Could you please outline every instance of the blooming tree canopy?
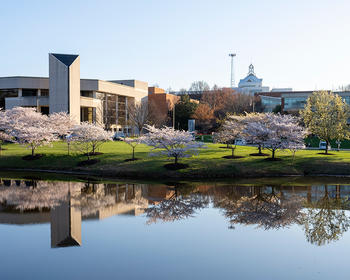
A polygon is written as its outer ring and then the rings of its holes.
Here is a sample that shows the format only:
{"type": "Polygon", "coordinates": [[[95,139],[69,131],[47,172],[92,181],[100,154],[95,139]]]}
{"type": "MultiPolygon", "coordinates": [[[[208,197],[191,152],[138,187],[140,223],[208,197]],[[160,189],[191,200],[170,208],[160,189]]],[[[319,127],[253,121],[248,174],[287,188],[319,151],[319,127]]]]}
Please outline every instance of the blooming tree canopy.
{"type": "Polygon", "coordinates": [[[64,139],[67,143],[67,147],[68,155],[70,154],[70,147],[71,137],[67,137],[71,132],[73,128],[77,123],[65,112],[57,112],[59,113],[54,113],[50,114],[49,118],[52,125],[53,125],[54,133],[58,136],[64,139]]]}
{"type": "Polygon", "coordinates": [[[200,148],[204,148],[204,144],[201,142],[196,142],[193,135],[190,132],[182,130],[176,130],[172,128],[168,127],[164,127],[160,129],[154,127],[147,124],[145,128],[148,130],[148,133],[141,138],[141,141],[147,145],[154,147],[152,150],[160,150],[156,153],[152,153],[151,155],[159,154],[167,156],[174,159],[174,163],[177,164],[179,159],[193,156],[194,154],[198,154],[200,148]]]}
{"type": "Polygon", "coordinates": [[[242,132],[244,139],[249,143],[253,143],[257,145],[258,146],[259,154],[262,154],[262,148],[265,142],[268,138],[269,137],[268,133],[270,133],[266,130],[262,129],[258,129],[256,128],[257,124],[261,124],[261,127],[264,127],[267,121],[267,119],[266,114],[262,113],[247,113],[244,117],[243,121],[245,125],[245,126],[242,132]]]}
{"type": "Polygon", "coordinates": [[[104,130],[100,125],[84,122],[79,125],[74,126],[72,129],[71,140],[77,144],[78,149],[86,154],[90,161],[90,156],[96,154],[97,149],[104,143],[107,141],[111,141],[114,133],[104,130]]]}
{"type": "Polygon", "coordinates": [[[264,147],[272,151],[272,159],[275,159],[275,154],[276,150],[281,149],[300,149],[304,148],[304,138],[306,135],[306,130],[298,124],[298,119],[295,117],[290,115],[270,114],[266,114],[267,119],[266,123],[250,123],[251,131],[256,131],[256,134],[265,134],[269,137],[263,142],[264,147]]]}
{"type": "Polygon", "coordinates": [[[7,118],[5,112],[0,109],[0,154],[1,156],[2,146],[5,141],[9,141],[14,142],[14,138],[6,132],[7,122],[7,118]]]}
{"type": "Polygon", "coordinates": [[[49,115],[49,119],[51,123],[53,126],[54,133],[62,137],[69,135],[72,129],[76,124],[76,122],[72,120],[70,116],[65,112],[59,112],[57,113],[53,113],[49,115]]]}
{"type": "Polygon", "coordinates": [[[54,125],[50,122],[49,117],[40,113],[36,112],[35,108],[16,107],[5,111],[6,119],[5,128],[5,132],[16,139],[16,141],[28,147],[32,150],[32,155],[34,157],[35,149],[40,146],[49,144],[58,139],[54,133],[54,125]]]}
{"type": "Polygon", "coordinates": [[[242,134],[245,125],[244,122],[244,116],[240,116],[233,115],[229,116],[228,116],[227,120],[226,120],[218,134],[216,136],[217,141],[222,143],[226,143],[228,147],[232,150],[232,157],[234,157],[234,151],[236,147],[236,140],[237,140],[243,137],[243,132],[242,134]]]}

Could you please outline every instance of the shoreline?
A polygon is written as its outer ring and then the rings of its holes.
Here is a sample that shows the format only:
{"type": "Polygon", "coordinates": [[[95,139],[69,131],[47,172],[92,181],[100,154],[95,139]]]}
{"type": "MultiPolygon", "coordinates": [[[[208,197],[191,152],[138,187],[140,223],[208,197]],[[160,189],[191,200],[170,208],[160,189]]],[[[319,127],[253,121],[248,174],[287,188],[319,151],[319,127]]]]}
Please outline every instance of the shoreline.
{"type": "Polygon", "coordinates": [[[135,180],[144,180],[146,181],[163,180],[167,179],[173,181],[198,181],[205,180],[209,181],[218,180],[234,180],[257,179],[262,178],[266,179],[285,178],[289,177],[308,178],[316,177],[345,178],[350,178],[350,174],[329,174],[325,173],[303,174],[282,173],[280,174],[262,174],[258,173],[256,176],[252,175],[248,176],[244,175],[239,176],[236,174],[231,174],[234,176],[193,176],[193,174],[186,174],[192,176],[163,176],[158,174],[158,176],[137,176],[129,174],[123,176],[119,173],[113,174],[110,172],[103,172],[76,170],[45,169],[25,168],[1,168],[0,173],[6,172],[23,173],[40,173],[62,175],[82,176],[93,177],[99,177],[107,179],[135,180]]]}

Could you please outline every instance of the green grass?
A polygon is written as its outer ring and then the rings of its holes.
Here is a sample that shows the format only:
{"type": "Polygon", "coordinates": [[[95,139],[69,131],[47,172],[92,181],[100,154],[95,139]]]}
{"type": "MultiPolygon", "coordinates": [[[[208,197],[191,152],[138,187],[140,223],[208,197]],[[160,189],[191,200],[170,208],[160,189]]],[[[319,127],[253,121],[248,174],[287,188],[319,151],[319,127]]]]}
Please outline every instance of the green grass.
{"type": "Polygon", "coordinates": [[[59,142],[50,147],[41,147],[35,152],[46,154],[40,160],[26,161],[21,158],[25,155],[30,154],[30,150],[16,144],[9,144],[4,146],[7,150],[2,151],[0,158],[0,170],[7,170],[14,169],[51,170],[81,172],[99,176],[141,179],[178,179],[182,178],[191,179],[227,178],[244,177],[257,177],[291,175],[316,175],[320,174],[335,175],[350,175],[350,151],[331,151],[332,155],[320,155],[320,150],[305,150],[297,152],[294,161],[289,151],[278,151],[276,156],[283,160],[274,162],[263,160],[267,157],[255,157],[248,155],[257,151],[256,147],[249,147],[241,146],[237,147],[235,154],[244,157],[239,159],[222,159],[226,155],[230,155],[230,150],[219,148],[225,145],[215,144],[207,144],[208,149],[203,149],[199,155],[191,158],[181,159],[180,162],[188,164],[189,168],[176,171],[166,170],[163,166],[171,161],[164,157],[152,157],[148,155],[150,148],[144,145],[137,146],[135,156],[141,160],[127,163],[123,160],[130,158],[132,150],[125,142],[107,142],[99,149],[103,154],[95,157],[101,161],[93,166],[77,167],[78,162],[86,159],[86,157],[73,151],[69,157],[67,153],[67,147],[65,143],[59,142]]]}

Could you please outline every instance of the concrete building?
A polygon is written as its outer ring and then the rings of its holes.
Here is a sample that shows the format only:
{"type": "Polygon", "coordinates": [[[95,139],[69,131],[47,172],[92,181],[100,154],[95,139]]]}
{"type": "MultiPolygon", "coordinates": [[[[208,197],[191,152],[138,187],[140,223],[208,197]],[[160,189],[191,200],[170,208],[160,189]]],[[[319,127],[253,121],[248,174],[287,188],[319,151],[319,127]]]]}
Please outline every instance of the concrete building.
{"type": "Polygon", "coordinates": [[[148,94],[148,83],[136,80],[117,80],[107,81],[95,79],[80,79],[80,55],[61,54],[49,53],[49,77],[26,77],[22,76],[0,77],[0,108],[10,109],[17,106],[32,107],[36,107],[38,111],[46,114],[63,111],[69,113],[71,117],[77,121],[83,121],[94,122],[102,124],[108,129],[115,131],[122,131],[127,134],[132,132],[132,128],[129,123],[128,118],[128,105],[146,99],[148,94]]]}

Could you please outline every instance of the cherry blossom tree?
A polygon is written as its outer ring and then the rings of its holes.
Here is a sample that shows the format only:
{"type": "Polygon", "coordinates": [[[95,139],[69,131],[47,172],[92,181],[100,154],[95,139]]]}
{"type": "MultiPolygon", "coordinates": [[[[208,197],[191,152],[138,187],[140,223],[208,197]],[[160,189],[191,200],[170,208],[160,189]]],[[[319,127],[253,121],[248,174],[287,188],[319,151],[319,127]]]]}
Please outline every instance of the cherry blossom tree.
{"type": "Polygon", "coordinates": [[[40,113],[36,112],[35,108],[16,107],[5,111],[6,119],[6,123],[5,132],[16,139],[17,142],[31,149],[32,152],[31,155],[33,159],[35,155],[35,151],[39,146],[47,145],[57,140],[53,126],[50,122],[49,117],[40,113]]]}
{"type": "Polygon", "coordinates": [[[245,129],[245,133],[250,134],[252,139],[261,139],[256,141],[272,152],[272,158],[274,161],[275,157],[276,151],[282,149],[282,150],[287,149],[295,150],[304,148],[304,138],[306,135],[306,130],[298,124],[298,120],[296,117],[289,115],[272,114],[268,113],[266,116],[266,120],[262,122],[252,122],[248,123],[245,129]]]}
{"type": "Polygon", "coordinates": [[[200,148],[204,148],[204,143],[195,141],[194,136],[190,132],[182,130],[176,130],[172,128],[168,127],[164,127],[160,129],[153,127],[155,126],[146,125],[145,127],[149,132],[141,138],[141,141],[147,145],[153,147],[152,151],[158,150],[160,151],[150,154],[153,155],[165,155],[170,158],[174,158],[174,164],[177,165],[180,158],[187,158],[192,156],[198,153],[200,148]]]}
{"type": "Polygon", "coordinates": [[[231,150],[232,154],[231,158],[234,158],[234,152],[236,148],[236,140],[241,139],[243,136],[243,132],[245,124],[244,123],[244,117],[242,116],[238,116],[232,115],[227,118],[220,131],[217,135],[216,137],[218,142],[225,143],[226,143],[231,150]]]}
{"type": "Polygon", "coordinates": [[[140,144],[140,138],[125,138],[123,141],[129,145],[132,149],[132,156],[131,160],[136,160],[135,155],[135,149],[138,144],[140,144]]]}
{"type": "Polygon", "coordinates": [[[12,138],[6,131],[6,127],[7,119],[6,115],[4,111],[0,109],[0,156],[3,149],[2,146],[6,141],[11,142],[9,141],[14,142],[13,136],[12,138]]]}
{"type": "Polygon", "coordinates": [[[54,113],[50,114],[49,118],[54,130],[54,133],[65,140],[67,144],[67,148],[68,156],[70,153],[70,147],[71,137],[68,137],[76,123],[66,112],[57,112],[59,113],[54,113]]]}
{"type": "Polygon", "coordinates": [[[296,117],[289,115],[271,114],[267,114],[267,128],[269,132],[268,137],[263,145],[272,152],[272,159],[275,159],[276,150],[281,149],[300,149],[304,148],[304,139],[307,133],[305,129],[298,124],[298,120],[296,117]]]}
{"type": "Polygon", "coordinates": [[[256,154],[251,154],[254,155],[265,155],[262,151],[263,146],[265,142],[268,138],[269,137],[268,133],[270,133],[266,130],[262,129],[258,129],[256,128],[257,124],[261,124],[262,128],[266,124],[267,120],[266,114],[262,113],[250,113],[245,115],[244,119],[245,127],[243,131],[244,138],[248,143],[252,143],[258,146],[258,151],[260,151],[256,154]]]}
{"type": "Polygon", "coordinates": [[[84,122],[79,125],[74,126],[72,129],[72,135],[71,140],[75,142],[77,149],[85,153],[89,161],[91,155],[96,155],[98,148],[104,143],[112,140],[113,133],[105,130],[99,125],[86,122],[84,122]]]}

